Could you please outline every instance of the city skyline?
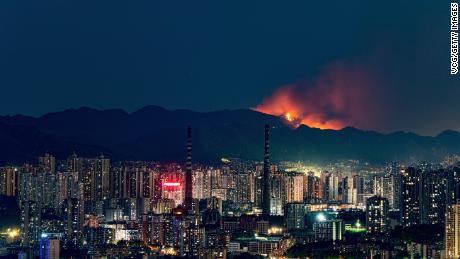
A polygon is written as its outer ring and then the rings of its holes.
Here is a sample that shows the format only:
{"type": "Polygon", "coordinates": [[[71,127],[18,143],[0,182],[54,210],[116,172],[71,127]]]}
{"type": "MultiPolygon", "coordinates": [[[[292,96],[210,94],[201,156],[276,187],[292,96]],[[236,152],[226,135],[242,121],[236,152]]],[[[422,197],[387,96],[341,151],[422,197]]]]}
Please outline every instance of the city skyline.
{"type": "Polygon", "coordinates": [[[20,244],[18,256],[58,259],[62,256],[126,256],[130,255],[159,256],[171,255],[204,258],[236,258],[240,255],[255,259],[257,255],[276,256],[374,255],[382,257],[398,258],[404,255],[441,258],[457,258],[459,249],[458,209],[460,184],[459,175],[460,157],[453,157],[442,164],[421,163],[408,166],[396,163],[375,167],[355,161],[348,161],[349,165],[339,163],[329,167],[312,168],[301,162],[270,162],[270,125],[260,127],[260,134],[264,136],[263,161],[246,161],[234,158],[222,160],[220,165],[212,166],[192,164],[192,127],[184,127],[183,161],[179,163],[163,163],[148,161],[123,161],[113,162],[105,156],[90,158],[80,157],[74,154],[61,161],[50,154],[41,155],[36,163],[13,167],[0,167],[0,198],[5,202],[9,197],[18,199],[21,218],[13,217],[20,221],[20,227],[6,223],[10,227],[0,234],[6,245],[20,244]],[[398,231],[407,231],[412,244],[421,248],[401,249],[397,246],[403,240],[398,231]],[[368,248],[355,247],[355,242],[372,245],[368,248]],[[430,231],[436,232],[435,238],[430,238],[430,231]]]}
{"type": "Polygon", "coordinates": [[[380,259],[401,258],[460,259],[460,76],[458,72],[458,3],[453,1],[361,1],[357,0],[303,1],[252,0],[248,1],[155,1],[1,0],[0,8],[0,259],[166,259],[170,258],[225,259],[344,258],[380,259]]]}

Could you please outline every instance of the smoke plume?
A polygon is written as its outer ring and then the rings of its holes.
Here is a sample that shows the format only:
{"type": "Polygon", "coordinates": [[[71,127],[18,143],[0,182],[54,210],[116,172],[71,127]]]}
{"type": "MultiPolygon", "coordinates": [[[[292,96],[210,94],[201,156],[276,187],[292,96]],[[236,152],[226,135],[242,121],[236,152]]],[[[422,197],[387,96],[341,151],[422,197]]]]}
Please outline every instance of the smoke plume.
{"type": "Polygon", "coordinates": [[[382,96],[379,92],[380,88],[375,86],[375,81],[370,71],[363,67],[346,63],[336,63],[325,68],[315,80],[306,80],[284,86],[276,90],[271,96],[264,99],[262,103],[255,107],[254,110],[265,113],[284,117],[286,123],[296,127],[302,124],[321,129],[340,129],[347,126],[351,126],[366,129],[371,129],[376,127],[380,120],[382,108],[382,96]]]}

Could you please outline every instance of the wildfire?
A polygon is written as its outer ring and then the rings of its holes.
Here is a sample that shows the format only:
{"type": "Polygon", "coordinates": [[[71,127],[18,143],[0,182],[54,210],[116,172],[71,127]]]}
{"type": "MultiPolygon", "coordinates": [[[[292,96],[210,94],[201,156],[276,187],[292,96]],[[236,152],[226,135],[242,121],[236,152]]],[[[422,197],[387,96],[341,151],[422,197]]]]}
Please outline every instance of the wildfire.
{"type": "Polygon", "coordinates": [[[343,128],[344,124],[342,121],[335,119],[324,120],[320,114],[315,114],[301,115],[302,113],[298,111],[298,108],[294,105],[290,103],[285,103],[275,102],[279,104],[279,105],[270,106],[270,102],[266,102],[253,109],[255,110],[264,113],[282,117],[286,124],[296,128],[303,124],[311,127],[323,129],[333,129],[337,130],[343,128]]]}
{"type": "Polygon", "coordinates": [[[288,113],[284,113],[286,114],[284,115],[286,120],[290,122],[294,121],[295,118],[293,118],[290,112],[286,112],[288,113]]]}
{"type": "Polygon", "coordinates": [[[339,130],[347,126],[352,126],[364,128],[368,128],[378,117],[379,106],[378,105],[379,100],[374,97],[378,95],[373,87],[374,83],[371,73],[365,69],[359,66],[338,64],[327,67],[314,81],[302,81],[278,88],[272,95],[264,99],[262,103],[258,105],[253,109],[260,112],[281,117],[285,123],[293,127],[297,127],[303,124],[314,128],[339,130]]]}

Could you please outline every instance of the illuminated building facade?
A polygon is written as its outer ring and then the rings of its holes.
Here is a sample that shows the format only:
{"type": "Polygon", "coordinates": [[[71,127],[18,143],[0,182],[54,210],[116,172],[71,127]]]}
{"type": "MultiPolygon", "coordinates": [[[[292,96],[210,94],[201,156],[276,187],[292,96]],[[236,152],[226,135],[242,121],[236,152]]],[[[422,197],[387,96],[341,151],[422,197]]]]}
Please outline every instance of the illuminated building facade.
{"type": "Polygon", "coordinates": [[[384,233],[388,230],[389,226],[389,209],[388,200],[385,198],[377,196],[373,196],[367,200],[366,207],[366,221],[367,229],[368,233],[373,234],[380,234],[384,233]]]}
{"type": "Polygon", "coordinates": [[[40,259],[59,259],[60,257],[60,242],[58,237],[52,237],[47,234],[42,234],[40,240],[40,259]]]}
{"type": "Polygon", "coordinates": [[[446,258],[460,258],[460,204],[453,204],[448,206],[446,210],[445,233],[445,237],[444,241],[445,247],[446,258]]]}
{"type": "Polygon", "coordinates": [[[309,172],[308,174],[304,176],[304,200],[307,201],[314,202],[312,203],[319,202],[322,198],[322,186],[321,181],[319,177],[315,176],[313,172],[309,172]]]}
{"type": "Polygon", "coordinates": [[[163,192],[161,196],[165,199],[173,200],[174,201],[176,206],[183,204],[183,190],[181,182],[177,181],[164,181],[162,187],[163,192]]]}
{"type": "Polygon", "coordinates": [[[303,174],[299,173],[287,173],[284,178],[285,178],[285,183],[286,201],[287,203],[302,202],[303,202],[304,194],[303,192],[304,188],[304,184],[303,182],[304,178],[303,174]]]}
{"type": "Polygon", "coordinates": [[[0,169],[0,194],[2,194],[8,196],[16,196],[18,192],[19,178],[18,171],[16,168],[10,167],[3,167],[1,168],[0,169]]]}
{"type": "Polygon", "coordinates": [[[343,239],[345,228],[343,221],[339,220],[330,220],[319,218],[318,219],[313,225],[313,229],[316,241],[339,241],[343,239]]]}
{"type": "Polygon", "coordinates": [[[414,225],[419,224],[421,216],[420,199],[419,200],[421,190],[420,185],[421,175],[421,170],[413,167],[408,167],[403,173],[403,196],[402,217],[403,225],[408,227],[414,225]]]}
{"type": "Polygon", "coordinates": [[[288,230],[301,230],[305,228],[305,221],[306,209],[304,204],[302,203],[287,203],[285,206],[285,223],[288,230]]]}

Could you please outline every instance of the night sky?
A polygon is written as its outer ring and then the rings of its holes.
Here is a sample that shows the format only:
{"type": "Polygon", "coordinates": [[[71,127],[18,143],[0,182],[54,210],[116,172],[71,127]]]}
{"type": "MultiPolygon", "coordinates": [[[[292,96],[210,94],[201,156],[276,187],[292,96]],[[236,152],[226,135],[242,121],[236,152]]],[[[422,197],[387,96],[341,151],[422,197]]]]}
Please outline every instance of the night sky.
{"type": "Polygon", "coordinates": [[[252,108],[278,115],[293,111],[300,121],[330,128],[349,126],[386,132],[401,130],[432,135],[446,129],[460,130],[460,75],[450,76],[450,1],[299,1],[73,1],[1,0],[0,5],[0,79],[1,92],[0,114],[18,114],[39,115],[72,107],[119,108],[132,111],[149,104],[159,105],[170,109],[185,108],[200,111],[245,108],[252,108]]]}

